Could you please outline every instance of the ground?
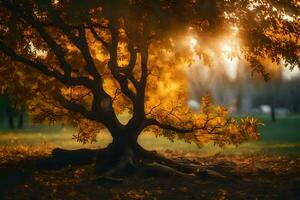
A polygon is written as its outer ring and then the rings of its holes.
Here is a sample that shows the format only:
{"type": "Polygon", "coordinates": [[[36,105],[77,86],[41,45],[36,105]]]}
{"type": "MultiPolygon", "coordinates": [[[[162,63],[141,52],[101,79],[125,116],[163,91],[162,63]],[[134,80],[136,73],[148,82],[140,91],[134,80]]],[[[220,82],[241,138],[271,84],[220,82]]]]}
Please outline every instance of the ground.
{"type": "Polygon", "coordinates": [[[58,147],[71,149],[82,148],[94,148],[105,147],[110,140],[108,135],[103,134],[98,137],[99,143],[83,145],[75,142],[72,138],[73,130],[64,131],[59,128],[51,127],[42,131],[40,127],[34,130],[30,129],[17,132],[3,131],[0,135],[0,199],[39,199],[77,199],[81,200],[96,199],[153,199],[162,200],[177,199],[181,200],[190,199],[290,199],[300,199],[300,116],[276,120],[276,122],[264,121],[266,125],[260,130],[262,135],[260,141],[256,142],[246,143],[238,147],[228,147],[222,150],[210,144],[199,150],[196,146],[177,141],[173,143],[163,138],[158,138],[145,134],[138,140],[146,149],[155,150],[167,157],[182,162],[196,165],[200,168],[212,170],[221,174],[226,177],[205,176],[189,178],[185,177],[167,176],[155,177],[143,174],[137,174],[130,177],[125,177],[125,182],[121,184],[95,180],[94,165],[87,165],[79,167],[69,166],[55,170],[49,170],[38,168],[40,160],[49,157],[53,148],[58,147]]]}
{"type": "Polygon", "coordinates": [[[165,156],[181,162],[191,163],[198,166],[203,169],[209,169],[220,173],[225,177],[214,177],[206,176],[187,178],[189,177],[164,176],[156,177],[138,174],[125,178],[125,183],[115,183],[95,180],[93,164],[79,167],[68,166],[58,170],[36,170],[36,163],[41,159],[50,155],[51,149],[46,145],[33,147],[21,145],[13,147],[2,147],[0,153],[1,158],[0,177],[0,185],[4,199],[97,199],[178,199],[182,200],[187,199],[300,199],[300,155],[264,155],[260,154],[226,155],[219,154],[203,158],[191,153],[183,154],[169,150],[159,152],[165,156]]]}

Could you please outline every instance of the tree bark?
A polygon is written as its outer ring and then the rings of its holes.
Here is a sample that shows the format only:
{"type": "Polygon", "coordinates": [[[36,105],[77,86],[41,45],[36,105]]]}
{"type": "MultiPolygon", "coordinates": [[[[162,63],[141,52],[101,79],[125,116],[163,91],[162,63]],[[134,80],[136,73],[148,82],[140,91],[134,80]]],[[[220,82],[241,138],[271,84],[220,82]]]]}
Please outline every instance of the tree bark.
{"type": "Polygon", "coordinates": [[[52,154],[53,156],[51,162],[45,162],[41,163],[44,167],[52,169],[59,169],[67,165],[72,165],[74,166],[90,164],[96,159],[95,169],[97,182],[101,183],[106,182],[123,183],[123,177],[136,173],[140,173],[152,176],[178,176],[186,178],[205,177],[225,177],[211,170],[204,170],[195,165],[184,164],[184,163],[173,161],[160,155],[154,151],[150,151],[146,150],[137,143],[137,137],[133,137],[139,134],[133,134],[125,133],[118,136],[120,137],[114,137],[113,142],[104,149],[95,150],[85,149],[71,150],[55,149],[52,154]]]}
{"type": "Polygon", "coordinates": [[[22,106],[19,112],[18,121],[18,127],[19,129],[23,128],[24,122],[25,107],[26,106],[22,106]]]}
{"type": "Polygon", "coordinates": [[[125,132],[117,134],[112,134],[114,135],[112,143],[108,145],[108,147],[102,151],[97,155],[96,162],[96,175],[103,175],[109,176],[133,173],[136,169],[137,163],[138,161],[137,152],[139,148],[139,144],[137,142],[137,134],[134,132],[125,132]]]}
{"type": "Polygon", "coordinates": [[[276,120],[275,106],[275,104],[272,99],[271,106],[271,120],[275,122],[276,120]]]}
{"type": "Polygon", "coordinates": [[[13,108],[9,105],[7,105],[6,110],[6,114],[8,121],[10,129],[14,129],[14,123],[13,108]]]}

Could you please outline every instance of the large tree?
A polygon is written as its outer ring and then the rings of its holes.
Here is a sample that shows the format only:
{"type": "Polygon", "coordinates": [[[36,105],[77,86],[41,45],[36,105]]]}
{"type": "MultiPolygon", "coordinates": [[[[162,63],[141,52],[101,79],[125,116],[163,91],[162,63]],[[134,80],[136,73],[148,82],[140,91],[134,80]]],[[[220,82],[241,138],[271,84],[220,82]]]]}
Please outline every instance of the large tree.
{"type": "MultiPolygon", "coordinates": [[[[107,129],[113,138],[112,142],[101,154],[98,159],[98,171],[107,175],[132,167],[144,166],[153,161],[171,166],[178,169],[176,164],[143,149],[137,142],[138,137],[144,129],[172,139],[177,138],[200,145],[213,140],[217,145],[238,144],[248,139],[257,137],[257,121],[249,117],[239,121],[229,117],[226,108],[212,106],[209,96],[202,98],[201,105],[201,112],[194,113],[186,105],[188,100],[187,81],[184,72],[193,61],[193,53],[187,40],[191,34],[195,39],[208,38],[218,38],[231,27],[237,27],[239,31],[240,47],[244,55],[252,65],[254,71],[258,71],[267,78],[267,73],[259,60],[268,58],[277,63],[283,59],[293,67],[299,64],[299,6],[297,1],[272,0],[256,1],[245,0],[241,1],[187,0],[93,0],[84,2],[77,0],[0,0],[0,33],[1,79],[5,88],[11,88],[15,85],[21,85],[17,91],[23,88],[24,94],[16,92],[16,98],[27,101],[32,119],[36,121],[61,121],[72,124],[79,130],[75,137],[80,142],[95,142],[96,135],[103,129],[107,129]],[[129,114],[128,121],[120,121],[120,114],[129,114]],[[294,20],[285,20],[286,15],[294,20]]],[[[194,48],[200,57],[207,57],[200,44],[194,48]]]]}

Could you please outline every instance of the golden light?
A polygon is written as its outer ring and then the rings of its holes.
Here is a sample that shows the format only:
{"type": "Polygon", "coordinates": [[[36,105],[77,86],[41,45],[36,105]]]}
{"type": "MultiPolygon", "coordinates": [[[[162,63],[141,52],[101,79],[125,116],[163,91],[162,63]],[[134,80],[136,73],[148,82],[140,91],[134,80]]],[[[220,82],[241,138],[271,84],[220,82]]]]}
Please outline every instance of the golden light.
{"type": "Polygon", "coordinates": [[[36,48],[36,47],[30,40],[29,45],[29,52],[36,56],[38,58],[42,58],[42,59],[46,58],[48,54],[47,51],[40,49],[36,48]]]}
{"type": "Polygon", "coordinates": [[[195,38],[191,37],[190,37],[189,41],[190,45],[190,47],[193,51],[195,47],[198,43],[198,42],[195,38]]]}
{"type": "Polygon", "coordinates": [[[222,52],[222,57],[221,55],[223,65],[224,65],[225,70],[227,75],[231,80],[235,80],[237,75],[237,71],[238,59],[237,57],[232,57],[234,49],[233,48],[229,43],[222,43],[220,47],[220,49],[222,52]]]}
{"type": "Polygon", "coordinates": [[[281,15],[283,16],[281,18],[286,21],[291,22],[295,21],[294,20],[294,17],[291,16],[285,13],[281,15]]]}
{"type": "Polygon", "coordinates": [[[231,54],[233,50],[231,46],[229,44],[225,43],[223,44],[221,44],[221,51],[225,54],[231,55],[229,54],[231,54]]]}
{"type": "Polygon", "coordinates": [[[223,62],[225,70],[227,75],[231,80],[235,80],[237,76],[238,62],[238,58],[234,57],[236,58],[229,59],[228,57],[224,57],[226,58],[223,58],[223,62]]]}
{"type": "Polygon", "coordinates": [[[191,49],[193,56],[193,66],[197,68],[201,68],[202,72],[207,66],[211,74],[221,74],[225,71],[225,76],[232,80],[235,80],[237,76],[237,70],[239,63],[239,57],[238,59],[239,51],[238,36],[239,28],[234,25],[230,27],[230,34],[225,34],[219,38],[211,39],[213,40],[202,41],[201,37],[196,39],[193,34],[189,34],[186,41],[191,49]],[[200,42],[202,51],[200,52],[205,52],[205,56],[201,56],[196,53],[196,47],[200,42]],[[212,60],[212,61],[208,59],[209,56],[212,60]],[[208,65],[213,65],[209,67],[208,65]]]}
{"type": "Polygon", "coordinates": [[[231,26],[230,29],[231,29],[233,34],[236,35],[238,33],[239,29],[237,26],[231,26]]]}

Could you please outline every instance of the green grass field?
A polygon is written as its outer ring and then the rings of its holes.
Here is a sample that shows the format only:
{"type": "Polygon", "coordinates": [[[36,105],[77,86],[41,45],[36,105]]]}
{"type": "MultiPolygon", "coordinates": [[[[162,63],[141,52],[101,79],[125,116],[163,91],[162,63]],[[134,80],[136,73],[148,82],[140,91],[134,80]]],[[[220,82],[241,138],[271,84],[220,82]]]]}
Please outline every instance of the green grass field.
{"type": "MultiPolygon", "coordinates": [[[[139,143],[148,149],[164,150],[168,149],[180,152],[190,152],[205,156],[220,153],[228,154],[255,153],[300,153],[300,116],[292,116],[290,117],[277,119],[277,121],[273,122],[265,118],[261,118],[261,119],[265,125],[260,128],[261,137],[259,141],[249,142],[243,144],[238,147],[233,146],[229,146],[224,149],[217,147],[212,144],[208,144],[200,149],[195,144],[190,144],[180,141],[171,142],[166,139],[161,137],[157,138],[150,133],[143,133],[139,139],[139,143]]],[[[109,134],[105,131],[98,136],[98,142],[91,144],[86,144],[84,145],[72,140],[72,134],[76,131],[70,128],[64,130],[58,126],[53,127],[37,125],[17,132],[12,132],[7,129],[3,130],[0,134],[0,146],[21,145],[35,145],[46,144],[52,147],[59,147],[71,149],[82,148],[97,148],[105,147],[111,140],[109,134]]]]}

